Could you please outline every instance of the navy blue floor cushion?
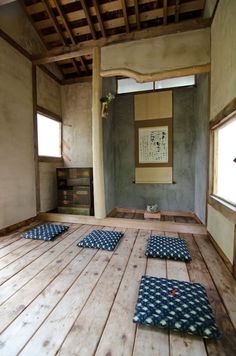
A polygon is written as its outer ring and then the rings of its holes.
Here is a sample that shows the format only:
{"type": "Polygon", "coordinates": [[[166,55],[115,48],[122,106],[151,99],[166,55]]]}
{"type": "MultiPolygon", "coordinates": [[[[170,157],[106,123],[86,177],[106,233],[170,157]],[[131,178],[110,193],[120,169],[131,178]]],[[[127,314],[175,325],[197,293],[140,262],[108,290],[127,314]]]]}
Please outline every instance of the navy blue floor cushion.
{"type": "Polygon", "coordinates": [[[114,250],[118,242],[123,235],[123,233],[121,232],[114,231],[98,230],[94,230],[76,245],[82,247],[94,248],[112,251],[113,250],[114,250]]]}
{"type": "Polygon", "coordinates": [[[206,338],[216,338],[219,336],[219,332],[215,323],[211,307],[204,287],[200,284],[166,279],[147,276],[143,276],[141,280],[138,298],[135,310],[133,321],[135,323],[155,326],[165,328],[172,329],[176,331],[180,331],[206,338]]]}
{"type": "Polygon", "coordinates": [[[51,224],[44,224],[37,226],[37,227],[23,233],[22,236],[23,237],[28,239],[43,240],[47,241],[51,241],[58,235],[68,230],[69,227],[65,225],[51,224]]]}
{"type": "Polygon", "coordinates": [[[185,239],[170,237],[154,235],[149,237],[146,253],[146,256],[151,257],[156,257],[170,259],[186,261],[190,261],[191,257],[188,250],[187,245],[185,239]]]}

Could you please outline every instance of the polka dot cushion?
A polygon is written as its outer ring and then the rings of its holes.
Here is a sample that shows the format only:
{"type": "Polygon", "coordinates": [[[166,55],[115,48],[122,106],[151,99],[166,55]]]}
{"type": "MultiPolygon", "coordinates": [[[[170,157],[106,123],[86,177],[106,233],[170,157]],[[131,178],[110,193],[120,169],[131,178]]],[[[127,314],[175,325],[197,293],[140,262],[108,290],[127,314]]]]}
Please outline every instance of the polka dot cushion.
{"type": "Polygon", "coordinates": [[[23,238],[39,240],[52,241],[55,237],[64,232],[68,230],[69,227],[65,225],[51,224],[43,224],[41,225],[28,231],[23,233],[22,236],[23,238]]]}
{"type": "Polygon", "coordinates": [[[84,247],[101,249],[110,251],[114,250],[118,242],[123,235],[123,234],[124,233],[115,231],[97,230],[93,230],[92,232],[77,244],[80,247],[84,247]]]}
{"type": "Polygon", "coordinates": [[[204,287],[197,283],[192,283],[147,276],[143,276],[141,280],[138,298],[135,310],[133,321],[136,323],[149,325],[172,329],[176,331],[180,331],[206,338],[216,338],[219,336],[219,332],[215,323],[213,314],[204,287]]]}
{"type": "Polygon", "coordinates": [[[180,238],[175,238],[171,237],[161,236],[154,235],[149,238],[146,252],[146,256],[151,257],[156,257],[170,259],[186,261],[190,261],[191,257],[188,250],[187,245],[185,240],[180,238]]]}

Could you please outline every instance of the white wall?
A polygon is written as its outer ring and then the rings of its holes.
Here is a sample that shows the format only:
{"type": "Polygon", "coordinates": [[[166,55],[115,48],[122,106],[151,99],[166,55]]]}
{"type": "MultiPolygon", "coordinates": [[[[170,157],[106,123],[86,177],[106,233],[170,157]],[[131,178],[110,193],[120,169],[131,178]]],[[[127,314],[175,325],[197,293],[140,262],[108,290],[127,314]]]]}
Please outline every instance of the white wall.
{"type": "Polygon", "coordinates": [[[1,169],[0,180],[0,229],[32,217],[36,215],[35,190],[34,142],[33,139],[33,116],[32,93],[32,67],[30,61],[23,56],[2,39],[0,39],[0,139],[0,165],[1,169]]]}
{"type": "MultiPolygon", "coordinates": [[[[236,30],[236,1],[228,0],[220,0],[211,29],[211,56],[212,60],[211,71],[211,90],[210,113],[210,118],[213,119],[232,99],[236,97],[236,42],[235,38],[236,30]]],[[[209,231],[232,263],[232,244],[234,240],[234,233],[231,222],[213,208],[208,205],[208,222],[207,226],[209,231]]]]}

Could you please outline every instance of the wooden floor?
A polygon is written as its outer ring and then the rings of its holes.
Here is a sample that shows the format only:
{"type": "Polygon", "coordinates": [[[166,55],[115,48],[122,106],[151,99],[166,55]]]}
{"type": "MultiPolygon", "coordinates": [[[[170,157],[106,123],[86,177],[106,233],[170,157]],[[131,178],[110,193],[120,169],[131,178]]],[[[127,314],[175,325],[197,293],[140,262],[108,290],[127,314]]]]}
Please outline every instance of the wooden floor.
{"type": "Polygon", "coordinates": [[[113,252],[90,249],[81,249],[76,246],[77,242],[96,226],[71,224],[69,230],[53,242],[32,241],[20,239],[20,232],[0,238],[0,355],[67,355],[89,356],[94,355],[119,356],[124,355],[147,356],[184,355],[188,356],[221,355],[232,356],[236,354],[236,283],[206,235],[181,234],[187,241],[193,260],[188,264],[179,262],[145,258],[145,252],[147,239],[152,231],[133,229],[124,229],[125,234],[117,249],[113,252]],[[145,273],[149,275],[202,283],[206,288],[222,337],[217,341],[202,341],[202,339],[148,327],[136,326],[132,320],[140,279],[145,273]]]}

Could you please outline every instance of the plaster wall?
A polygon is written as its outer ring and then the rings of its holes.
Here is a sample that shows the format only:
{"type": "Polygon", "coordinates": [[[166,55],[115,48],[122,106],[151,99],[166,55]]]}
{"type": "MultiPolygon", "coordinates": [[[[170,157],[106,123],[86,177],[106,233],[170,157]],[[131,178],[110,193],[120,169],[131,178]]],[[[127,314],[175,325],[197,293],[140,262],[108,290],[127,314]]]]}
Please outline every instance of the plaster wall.
{"type": "Polygon", "coordinates": [[[37,215],[36,214],[35,191],[34,141],[33,143],[33,117],[32,94],[32,79],[31,75],[32,67],[30,62],[23,56],[2,39],[0,39],[0,144],[0,165],[1,169],[0,180],[0,229],[37,215]]]}
{"type": "Polygon", "coordinates": [[[116,207],[144,208],[149,203],[153,203],[158,202],[161,209],[168,210],[181,210],[194,211],[194,191],[195,187],[194,174],[194,118],[194,94],[195,88],[189,89],[190,88],[182,89],[180,88],[173,91],[174,114],[173,123],[173,160],[173,180],[176,184],[134,184],[135,161],[134,158],[134,95],[130,94],[117,96],[114,103],[114,107],[113,111],[114,115],[113,141],[115,146],[115,199],[116,207]]]}
{"type": "Polygon", "coordinates": [[[64,162],[66,167],[92,167],[92,110],[91,112],[92,104],[92,82],[87,82],[85,83],[79,83],[71,85],[66,85],[61,87],[62,99],[63,132],[63,152],[64,162]]]}
{"type": "MultiPolygon", "coordinates": [[[[235,38],[236,28],[236,24],[235,20],[236,16],[236,2],[229,0],[220,0],[217,9],[211,29],[211,58],[212,56],[211,82],[210,86],[211,90],[210,111],[210,118],[212,119],[235,97],[236,89],[236,43],[235,38]]],[[[212,236],[219,245],[228,258],[232,263],[232,243],[234,240],[234,232],[232,228],[232,223],[221,214],[209,205],[208,206],[208,218],[207,227],[212,236]],[[218,228],[213,228],[215,223],[218,228]]]]}
{"type": "Polygon", "coordinates": [[[147,39],[108,46],[101,49],[101,69],[104,75],[106,75],[106,71],[125,69],[134,72],[145,74],[157,73],[196,66],[208,64],[210,63],[210,29],[208,28],[199,30],[191,31],[163,36],[147,39]]]}

